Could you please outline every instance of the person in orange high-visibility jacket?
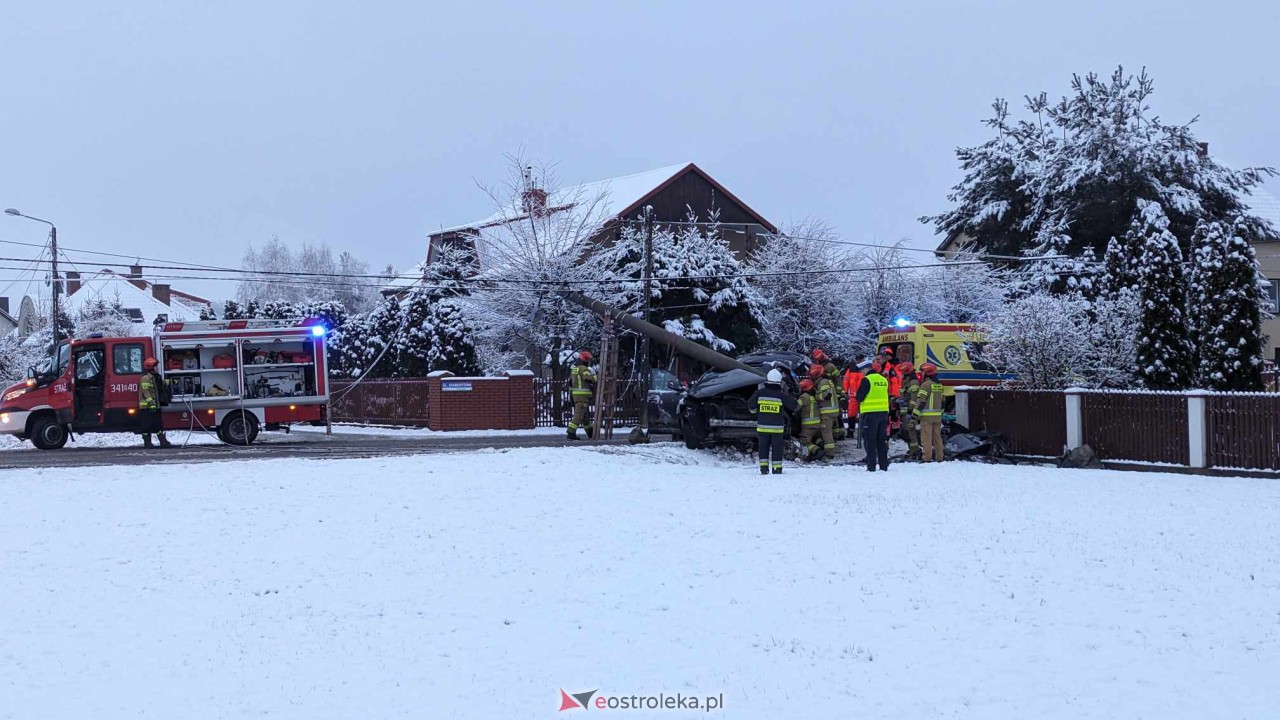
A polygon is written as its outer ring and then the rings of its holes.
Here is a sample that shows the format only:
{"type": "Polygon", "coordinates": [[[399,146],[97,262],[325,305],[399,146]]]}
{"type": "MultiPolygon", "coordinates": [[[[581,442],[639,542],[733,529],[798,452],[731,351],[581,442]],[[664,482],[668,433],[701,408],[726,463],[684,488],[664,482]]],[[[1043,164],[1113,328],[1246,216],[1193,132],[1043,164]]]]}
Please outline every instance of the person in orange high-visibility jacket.
{"type": "Polygon", "coordinates": [[[882,373],[888,381],[888,389],[891,400],[900,398],[902,379],[896,369],[898,362],[891,348],[885,347],[883,356],[884,366],[882,373]]]}
{"type": "Polygon", "coordinates": [[[861,355],[856,355],[852,365],[845,370],[843,381],[843,386],[847,399],[847,419],[848,431],[851,433],[855,431],[859,410],[859,406],[856,397],[857,391],[861,384],[864,374],[860,367],[865,361],[865,357],[861,355]]]}

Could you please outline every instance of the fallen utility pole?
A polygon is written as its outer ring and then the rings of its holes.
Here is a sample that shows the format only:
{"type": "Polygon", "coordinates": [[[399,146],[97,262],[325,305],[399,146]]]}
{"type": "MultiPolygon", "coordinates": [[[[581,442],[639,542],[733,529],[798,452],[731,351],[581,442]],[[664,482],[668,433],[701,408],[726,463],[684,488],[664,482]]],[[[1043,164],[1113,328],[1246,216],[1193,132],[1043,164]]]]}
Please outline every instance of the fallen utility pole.
{"type": "Polygon", "coordinates": [[[641,334],[650,339],[712,367],[724,371],[735,369],[744,370],[763,377],[765,373],[761,369],[747,365],[716,351],[633,316],[614,307],[588,297],[578,291],[560,291],[564,298],[596,314],[611,318],[616,325],[620,325],[641,334]]]}

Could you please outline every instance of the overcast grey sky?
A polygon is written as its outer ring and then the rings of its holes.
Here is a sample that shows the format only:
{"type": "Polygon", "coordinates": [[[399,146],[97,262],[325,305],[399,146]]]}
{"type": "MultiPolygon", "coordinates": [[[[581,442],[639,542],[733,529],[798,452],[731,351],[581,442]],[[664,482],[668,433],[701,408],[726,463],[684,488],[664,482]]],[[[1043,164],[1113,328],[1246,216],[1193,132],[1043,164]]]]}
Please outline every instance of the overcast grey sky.
{"type": "MultiPolygon", "coordinates": [[[[1279,3],[1268,0],[1183,3],[1166,0],[914,2],[470,2],[243,0],[102,3],[98,0],[50,1],[0,5],[0,67],[4,68],[0,117],[0,204],[55,220],[64,246],[235,266],[248,244],[276,235],[291,243],[319,242],[403,269],[422,257],[428,230],[488,215],[492,203],[472,183],[501,179],[505,153],[523,148],[530,158],[555,162],[565,183],[602,179],[693,160],[776,224],[809,216],[830,221],[847,239],[933,243],[932,232],[915,218],[946,206],[945,193],[959,176],[952,149],[988,137],[981,123],[994,97],[1066,92],[1071,73],[1148,66],[1157,84],[1155,110],[1168,121],[1201,116],[1198,133],[1226,163],[1280,166],[1279,3]]],[[[0,241],[43,242],[44,230],[35,224],[0,216],[0,241]]],[[[174,286],[226,298],[231,283],[174,281],[174,286]]],[[[2,244],[5,257],[27,257],[34,249],[2,244]]]]}

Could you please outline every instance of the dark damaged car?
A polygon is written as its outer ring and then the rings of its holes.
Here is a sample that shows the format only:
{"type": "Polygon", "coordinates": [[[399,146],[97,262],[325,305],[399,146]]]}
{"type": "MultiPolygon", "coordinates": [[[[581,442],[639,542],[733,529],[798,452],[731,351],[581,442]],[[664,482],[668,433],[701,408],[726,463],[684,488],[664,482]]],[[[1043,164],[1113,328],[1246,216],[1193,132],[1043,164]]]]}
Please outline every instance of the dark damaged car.
{"type": "MultiPolygon", "coordinates": [[[[733,445],[746,449],[753,446],[756,438],[755,417],[748,406],[748,400],[763,381],[763,376],[768,370],[776,368],[783,372],[783,389],[794,397],[799,395],[798,382],[808,370],[809,360],[802,354],[790,352],[763,352],[741,356],[738,361],[760,370],[759,374],[742,369],[709,371],[693,382],[680,400],[677,409],[680,432],[689,448],[705,448],[720,445],[733,445]]],[[[798,417],[791,417],[793,434],[798,434],[800,428],[798,417]]]]}

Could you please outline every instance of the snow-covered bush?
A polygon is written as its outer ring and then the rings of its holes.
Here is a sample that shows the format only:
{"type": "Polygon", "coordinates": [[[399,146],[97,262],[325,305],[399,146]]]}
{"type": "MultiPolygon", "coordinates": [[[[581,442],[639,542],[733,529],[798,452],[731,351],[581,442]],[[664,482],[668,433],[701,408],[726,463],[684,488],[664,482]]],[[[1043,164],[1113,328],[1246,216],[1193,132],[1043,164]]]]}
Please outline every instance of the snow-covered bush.
{"type": "Polygon", "coordinates": [[[508,179],[501,188],[488,191],[498,210],[489,224],[477,230],[473,239],[483,271],[475,278],[476,289],[463,302],[474,323],[480,360],[486,371],[531,367],[540,368],[545,358],[551,358],[552,374],[562,378],[567,371],[559,361],[563,350],[596,346],[600,334],[598,321],[561,295],[566,288],[589,289],[595,268],[581,261],[590,255],[593,238],[600,232],[605,218],[605,194],[590,195],[581,189],[563,190],[549,168],[530,166],[519,156],[510,158],[508,179]]]}
{"type": "Polygon", "coordinates": [[[749,257],[748,271],[759,274],[750,280],[759,297],[760,346],[767,349],[806,352],[818,346],[837,357],[850,358],[856,350],[865,350],[865,343],[858,341],[850,327],[855,296],[841,281],[843,274],[836,271],[854,267],[858,261],[855,255],[836,242],[838,238],[830,227],[814,221],[807,221],[774,235],[765,236],[749,257]]]}
{"type": "Polygon", "coordinates": [[[1017,374],[1019,385],[1033,388],[1054,389],[1090,383],[1094,368],[1090,342],[1090,304],[1076,296],[1058,295],[1042,292],[1014,299],[988,325],[987,342],[982,357],[1002,371],[1017,374]]]}

